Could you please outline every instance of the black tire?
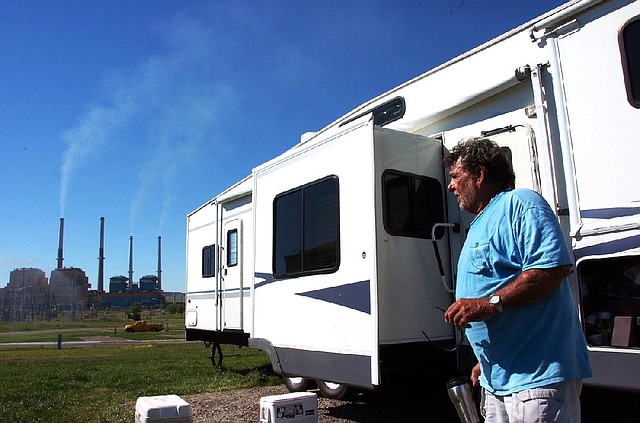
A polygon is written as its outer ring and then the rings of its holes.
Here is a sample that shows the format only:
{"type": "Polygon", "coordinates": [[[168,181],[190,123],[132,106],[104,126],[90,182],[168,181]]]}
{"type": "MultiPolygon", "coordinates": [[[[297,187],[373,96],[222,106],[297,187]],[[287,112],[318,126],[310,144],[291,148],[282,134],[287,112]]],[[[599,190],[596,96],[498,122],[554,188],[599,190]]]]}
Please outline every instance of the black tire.
{"type": "Polygon", "coordinates": [[[151,332],[157,332],[158,330],[158,329],[154,327],[155,328],[151,328],[151,332]]]}
{"type": "Polygon", "coordinates": [[[320,380],[316,380],[317,386],[320,392],[325,398],[334,399],[341,399],[345,397],[349,392],[349,388],[347,385],[343,384],[320,380]]]}
{"type": "Polygon", "coordinates": [[[285,385],[290,392],[303,392],[313,388],[314,386],[314,382],[313,380],[300,377],[292,376],[282,376],[283,381],[285,385]]]}
{"type": "Polygon", "coordinates": [[[125,332],[130,333],[134,331],[130,328],[126,328],[128,329],[125,329],[125,332]]]}

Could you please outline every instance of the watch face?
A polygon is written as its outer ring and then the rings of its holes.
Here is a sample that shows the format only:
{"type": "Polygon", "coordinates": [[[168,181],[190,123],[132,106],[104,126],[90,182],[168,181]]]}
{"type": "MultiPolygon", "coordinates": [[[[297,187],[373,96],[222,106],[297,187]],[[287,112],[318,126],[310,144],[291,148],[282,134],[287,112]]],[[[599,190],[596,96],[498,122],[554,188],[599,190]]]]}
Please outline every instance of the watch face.
{"type": "Polygon", "coordinates": [[[502,312],[503,311],[503,307],[502,305],[500,296],[496,295],[494,295],[490,297],[490,304],[494,305],[496,309],[498,312],[502,312]]]}

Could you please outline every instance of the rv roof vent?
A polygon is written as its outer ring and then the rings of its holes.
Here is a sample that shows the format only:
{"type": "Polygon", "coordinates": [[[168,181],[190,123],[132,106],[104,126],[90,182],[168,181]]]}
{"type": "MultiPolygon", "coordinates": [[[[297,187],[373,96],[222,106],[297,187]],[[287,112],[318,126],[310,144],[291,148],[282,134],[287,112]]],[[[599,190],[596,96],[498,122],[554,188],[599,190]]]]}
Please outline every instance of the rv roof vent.
{"type": "Polygon", "coordinates": [[[382,104],[357,115],[341,123],[340,126],[344,125],[370,113],[373,114],[373,120],[375,125],[379,126],[383,126],[400,119],[404,116],[406,109],[406,104],[403,97],[398,96],[382,104]]]}
{"type": "Polygon", "coordinates": [[[316,132],[304,132],[300,137],[300,142],[301,144],[306,142],[308,141],[316,135],[316,132]]]}

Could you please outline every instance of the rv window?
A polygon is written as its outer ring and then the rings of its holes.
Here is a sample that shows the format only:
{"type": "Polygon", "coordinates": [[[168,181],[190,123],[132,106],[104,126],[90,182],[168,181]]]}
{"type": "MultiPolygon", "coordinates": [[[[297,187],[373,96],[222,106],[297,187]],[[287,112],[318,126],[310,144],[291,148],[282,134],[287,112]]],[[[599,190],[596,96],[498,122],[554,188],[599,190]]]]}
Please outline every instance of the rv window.
{"type": "MultiPolygon", "coordinates": [[[[391,235],[430,239],[433,224],[444,221],[442,190],[440,182],[433,178],[401,172],[394,170],[388,170],[383,173],[383,219],[385,230],[391,235]]],[[[438,231],[436,235],[439,239],[444,232],[438,231]]]]}
{"type": "Polygon", "coordinates": [[[202,249],[202,277],[215,277],[215,245],[210,245],[206,246],[202,249]]]}
{"type": "Polygon", "coordinates": [[[625,81],[627,88],[627,93],[629,101],[635,108],[640,108],[640,18],[637,18],[623,27],[621,34],[621,47],[623,58],[625,81]]]}
{"type": "Polygon", "coordinates": [[[238,265],[238,232],[236,228],[232,230],[227,232],[227,266],[230,267],[238,265]]]}
{"type": "Polygon", "coordinates": [[[285,277],[311,273],[323,273],[336,271],[339,263],[338,240],[339,229],[338,186],[338,177],[332,176],[279,195],[274,199],[274,239],[273,272],[275,277],[285,277]]]}

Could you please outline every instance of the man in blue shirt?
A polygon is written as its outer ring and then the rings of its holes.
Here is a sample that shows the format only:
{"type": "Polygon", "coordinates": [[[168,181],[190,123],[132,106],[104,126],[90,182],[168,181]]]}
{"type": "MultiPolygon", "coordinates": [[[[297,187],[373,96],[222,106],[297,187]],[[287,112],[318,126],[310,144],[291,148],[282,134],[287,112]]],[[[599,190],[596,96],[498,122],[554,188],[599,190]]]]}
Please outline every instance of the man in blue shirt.
{"type": "Polygon", "coordinates": [[[461,208],[477,216],[472,222],[459,259],[457,276],[456,301],[445,313],[445,319],[457,328],[466,328],[466,335],[479,362],[472,371],[472,384],[482,386],[482,411],[486,422],[580,422],[580,395],[583,379],[592,376],[586,346],[577,311],[566,277],[571,273],[572,263],[556,216],[542,196],[529,189],[515,189],[515,176],[509,160],[496,144],[490,140],[474,138],[462,141],[444,157],[451,179],[448,190],[454,193],[461,208]]]}

